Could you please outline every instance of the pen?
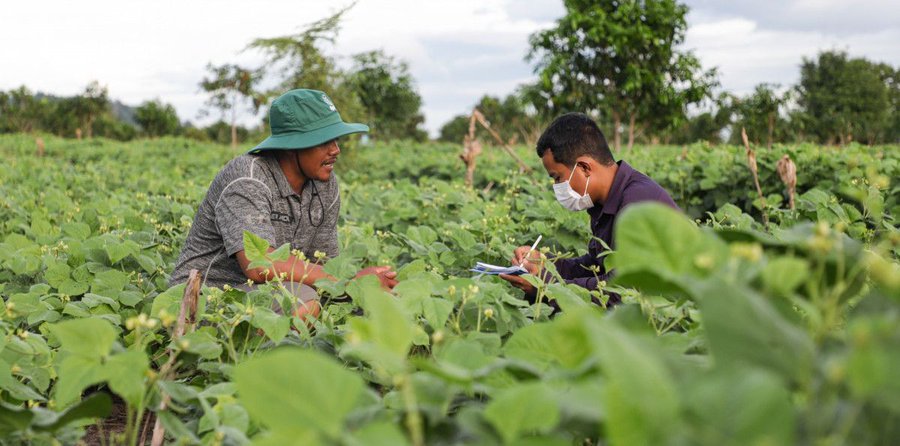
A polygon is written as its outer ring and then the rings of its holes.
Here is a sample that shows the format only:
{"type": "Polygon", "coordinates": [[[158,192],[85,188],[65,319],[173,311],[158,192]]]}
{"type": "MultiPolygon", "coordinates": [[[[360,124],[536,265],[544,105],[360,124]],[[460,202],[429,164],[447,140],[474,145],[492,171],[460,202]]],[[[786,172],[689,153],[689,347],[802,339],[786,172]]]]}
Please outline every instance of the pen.
{"type": "Polygon", "coordinates": [[[539,235],[538,237],[526,255],[520,263],[520,268],[524,263],[530,256],[533,251],[534,251],[541,240],[543,235],[539,235]]]}

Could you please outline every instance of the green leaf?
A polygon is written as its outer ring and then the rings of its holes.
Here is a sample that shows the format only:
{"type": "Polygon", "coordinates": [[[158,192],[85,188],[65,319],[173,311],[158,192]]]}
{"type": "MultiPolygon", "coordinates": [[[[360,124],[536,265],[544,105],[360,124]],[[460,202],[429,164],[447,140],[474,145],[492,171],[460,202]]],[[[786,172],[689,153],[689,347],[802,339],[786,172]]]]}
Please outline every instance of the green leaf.
{"type": "Polygon", "coordinates": [[[244,231],[243,236],[243,243],[245,256],[252,262],[265,261],[270,245],[268,241],[248,231],[244,231]]]}
{"type": "Polygon", "coordinates": [[[285,243],[279,247],[279,248],[268,254],[269,258],[273,261],[286,261],[290,258],[291,252],[291,244],[285,243]]]}
{"type": "Polygon", "coordinates": [[[33,412],[24,408],[19,407],[0,401],[0,436],[6,437],[14,433],[24,433],[29,427],[34,417],[33,412]]]}
{"type": "Polygon", "coordinates": [[[79,222],[71,222],[63,224],[61,228],[64,234],[77,240],[85,240],[90,237],[91,233],[91,229],[89,225],[85,223],[79,222]]]}
{"type": "Polygon", "coordinates": [[[648,340],[655,339],[631,333],[613,324],[610,320],[593,317],[584,319],[595,354],[599,359],[607,380],[604,389],[604,405],[606,409],[610,442],[614,444],[663,444],[677,432],[679,425],[679,409],[678,392],[674,381],[662,360],[662,352],[648,340]],[[636,398],[635,395],[653,395],[653,398],[636,398]]]}
{"type": "Polygon", "coordinates": [[[92,394],[73,406],[51,418],[43,420],[32,429],[41,432],[54,432],[67,425],[76,421],[81,421],[87,419],[99,419],[106,418],[110,414],[112,407],[112,401],[108,394],[100,392],[92,394]]]}
{"type": "Polygon", "coordinates": [[[806,261],[792,257],[779,257],[767,263],[763,270],[762,275],[764,286],[769,290],[781,296],[788,296],[802,283],[806,280],[809,274],[809,266],[806,261]]]}
{"type": "Polygon", "coordinates": [[[725,282],[717,277],[694,284],[693,293],[700,298],[699,304],[711,352],[716,361],[727,364],[736,363],[752,364],[766,368],[790,379],[805,380],[813,362],[814,346],[806,331],[787,321],[765,297],[743,286],[725,282]]]}
{"type": "Polygon", "coordinates": [[[145,374],[149,367],[148,357],[142,351],[128,351],[112,356],[102,365],[104,378],[109,383],[110,389],[121,397],[133,407],[141,406],[145,389],[144,382],[145,374]]]}
{"type": "Polygon", "coordinates": [[[257,328],[262,329],[265,333],[272,341],[277,342],[281,341],[287,334],[290,328],[290,317],[280,315],[266,308],[255,308],[253,318],[252,316],[251,325],[257,328]]]}
{"type": "Polygon", "coordinates": [[[85,293],[89,290],[89,285],[83,282],[79,282],[72,279],[67,279],[58,287],[58,291],[62,294],[70,296],[76,296],[81,295],[85,293]]]}
{"type": "Polygon", "coordinates": [[[684,393],[688,409],[697,421],[690,424],[695,430],[693,437],[707,439],[709,444],[763,445],[767,444],[778,445],[796,444],[794,437],[795,425],[795,415],[790,392],[776,376],[753,368],[743,367],[739,369],[716,369],[711,373],[696,377],[684,393]]]}
{"type": "Polygon", "coordinates": [[[360,377],[324,355],[315,351],[281,348],[239,364],[234,368],[234,379],[242,405],[246,408],[253,420],[268,427],[274,434],[289,437],[293,435],[308,435],[307,430],[311,428],[334,439],[339,438],[344,428],[344,419],[355,407],[364,390],[364,383],[360,377]]]}
{"type": "Polygon", "coordinates": [[[361,446],[379,446],[384,445],[401,446],[410,444],[396,424],[390,422],[380,421],[375,421],[364,426],[353,433],[354,440],[353,444],[361,446]]]}
{"type": "Polygon", "coordinates": [[[115,264],[119,262],[130,255],[140,253],[140,245],[131,240],[125,240],[120,243],[107,243],[104,247],[111,264],[115,264]]]}
{"type": "Polygon", "coordinates": [[[119,270],[112,269],[101,272],[95,275],[91,288],[94,293],[101,294],[115,295],[117,292],[122,291],[129,282],[129,275],[119,270]]]}
{"type": "Polygon", "coordinates": [[[100,365],[99,359],[93,359],[88,357],[76,355],[73,355],[66,358],[58,365],[57,369],[58,379],[54,388],[56,402],[59,407],[64,407],[80,398],[82,391],[89,386],[102,382],[105,378],[104,373],[100,365]]]}
{"type": "Polygon", "coordinates": [[[219,343],[216,337],[204,330],[199,330],[186,334],[179,339],[174,341],[170,344],[170,348],[181,348],[185,351],[198,355],[205,359],[214,359],[219,357],[222,352],[222,347],[219,343]]]}
{"type": "Polygon", "coordinates": [[[88,318],[63,321],[50,326],[51,333],[58,339],[61,344],[60,350],[92,359],[98,360],[110,353],[113,343],[118,337],[116,330],[106,321],[95,318],[88,318]]]}
{"type": "Polygon", "coordinates": [[[525,434],[550,432],[560,420],[560,412],[552,392],[543,382],[534,382],[515,386],[503,391],[491,400],[484,410],[484,416],[497,430],[501,435],[505,444],[514,444],[519,437],[525,434]]]}
{"type": "Polygon", "coordinates": [[[164,308],[169,315],[177,316],[180,311],[181,303],[183,299],[186,284],[179,284],[169,288],[164,292],[156,296],[153,301],[151,308],[150,316],[154,318],[158,318],[160,313],[164,308]]]}
{"type": "Polygon", "coordinates": [[[421,302],[423,316],[433,329],[440,329],[444,326],[453,310],[454,306],[453,302],[442,298],[426,297],[421,302]]]}
{"type": "Polygon", "coordinates": [[[616,251],[609,257],[610,269],[616,268],[618,276],[617,283],[635,287],[650,293],[682,292],[695,278],[707,276],[721,265],[728,256],[728,250],[726,244],[712,234],[705,234],[679,212],[657,203],[639,203],[629,207],[620,215],[615,229],[616,251]],[[650,275],[657,276],[657,280],[639,280],[650,275]]]}
{"type": "Polygon", "coordinates": [[[50,265],[44,273],[44,277],[48,284],[58,289],[68,280],[70,279],[71,268],[66,263],[57,261],[50,265]]]}

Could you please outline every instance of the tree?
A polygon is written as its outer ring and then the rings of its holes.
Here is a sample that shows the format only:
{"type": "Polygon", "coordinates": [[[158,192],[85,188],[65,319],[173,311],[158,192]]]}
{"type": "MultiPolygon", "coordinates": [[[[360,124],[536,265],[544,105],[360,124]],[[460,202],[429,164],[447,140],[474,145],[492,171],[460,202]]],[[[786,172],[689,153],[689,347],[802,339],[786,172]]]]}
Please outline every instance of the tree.
{"type": "Polygon", "coordinates": [[[527,59],[537,61],[540,94],[530,96],[546,100],[546,105],[557,114],[566,111],[580,111],[612,120],[615,148],[620,148],[623,118],[628,120],[629,145],[634,141],[638,127],[656,129],[671,127],[684,117],[686,105],[698,102],[708,94],[715,82],[715,71],[701,72],[699,61],[692,53],[675,49],[684,41],[687,25],[685,17],[688,9],[674,0],[623,0],[608,2],[598,2],[591,0],[566,0],[566,16],[557,21],[555,28],[533,34],[530,39],[531,50],[527,59]]]}
{"type": "Polygon", "coordinates": [[[891,125],[891,97],[890,76],[886,76],[884,67],[862,58],[850,59],[845,52],[827,51],[819,54],[816,60],[804,58],[801,68],[801,79],[797,87],[798,103],[804,114],[806,130],[817,137],[820,142],[846,144],[857,139],[872,144],[883,139],[891,125]]]}
{"type": "Polygon", "coordinates": [[[147,101],[137,108],[135,112],[135,118],[138,124],[143,130],[144,134],[152,138],[164,135],[172,135],[176,133],[180,126],[180,122],[174,107],[170,104],[164,104],[158,99],[151,101],[147,101]]]}
{"type": "Polygon", "coordinates": [[[367,122],[372,128],[371,135],[377,139],[407,138],[421,141],[427,139],[427,133],[418,127],[425,121],[421,111],[422,99],[415,89],[414,81],[408,71],[406,62],[398,62],[392,57],[381,51],[372,51],[354,55],[354,66],[349,75],[349,81],[366,112],[367,122]]]}
{"type": "Polygon", "coordinates": [[[365,111],[356,93],[347,81],[346,73],[338,68],[333,57],[326,55],[322,45],[333,44],[338,34],[340,22],[343,16],[354,5],[352,4],[332,15],[308,25],[299,33],[272,38],[254,39],[246,49],[260,50],[266,57],[266,63],[262,71],[267,75],[273,75],[280,80],[276,88],[267,92],[267,96],[274,96],[291,89],[304,88],[325,91],[337,106],[345,120],[351,120],[355,117],[365,115],[365,111]]]}
{"type": "MultiPolygon", "coordinates": [[[[740,128],[746,129],[749,139],[759,142],[764,135],[766,144],[770,149],[776,137],[783,140],[782,135],[776,135],[776,129],[783,127],[784,120],[780,118],[780,112],[790,98],[789,93],[778,93],[779,85],[763,83],[756,86],[753,93],[743,98],[736,99],[734,103],[735,123],[732,129],[732,143],[740,143],[740,128]]],[[[784,133],[783,129],[780,133],[784,133]]]]}
{"type": "Polygon", "coordinates": [[[255,90],[256,85],[260,79],[261,74],[259,70],[252,70],[233,64],[225,64],[218,67],[208,63],[207,68],[209,75],[201,81],[200,86],[210,96],[206,102],[206,107],[218,109],[224,120],[228,116],[231,127],[231,144],[233,148],[237,148],[238,138],[237,121],[241,110],[245,110],[254,114],[258,113],[259,109],[266,101],[266,95],[259,93],[255,90]]]}
{"type": "Polygon", "coordinates": [[[108,111],[110,103],[108,96],[108,91],[106,87],[101,85],[96,81],[92,81],[85,89],[83,94],[74,98],[73,107],[72,112],[80,124],[80,129],[85,132],[86,138],[93,138],[93,125],[95,120],[102,114],[108,111]]]}
{"type": "Polygon", "coordinates": [[[6,93],[0,91],[0,132],[31,132],[39,128],[46,113],[48,106],[45,100],[37,99],[24,85],[6,93]]]}

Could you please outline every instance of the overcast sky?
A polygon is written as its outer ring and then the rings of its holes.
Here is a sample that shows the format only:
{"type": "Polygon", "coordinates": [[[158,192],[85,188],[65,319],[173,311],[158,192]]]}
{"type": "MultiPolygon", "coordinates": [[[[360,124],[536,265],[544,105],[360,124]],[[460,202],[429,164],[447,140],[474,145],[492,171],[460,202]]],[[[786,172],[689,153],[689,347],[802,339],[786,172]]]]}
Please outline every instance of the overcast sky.
{"type": "MultiPolygon", "coordinates": [[[[197,118],[205,98],[198,88],[206,63],[260,64],[260,55],[241,51],[254,38],[287,35],[345,5],[348,1],[297,0],[293,1],[263,0],[84,0],[78,1],[6,0],[0,13],[0,89],[7,90],[24,84],[33,90],[59,95],[76,95],[94,78],[108,87],[110,96],[133,106],[153,97],[175,105],[182,120],[207,123],[210,118],[197,118]]],[[[408,62],[424,101],[427,129],[433,134],[452,116],[467,112],[482,94],[505,95],[534,77],[531,65],[524,61],[529,33],[548,27],[565,12],[561,0],[362,0],[348,13],[334,51],[345,64],[352,53],[381,49],[408,62]]],[[[718,67],[723,88],[744,94],[763,81],[786,86],[796,82],[802,57],[814,57],[819,50],[835,49],[900,66],[900,0],[688,0],[690,25],[686,47],[695,51],[705,67],[718,67]]]]}

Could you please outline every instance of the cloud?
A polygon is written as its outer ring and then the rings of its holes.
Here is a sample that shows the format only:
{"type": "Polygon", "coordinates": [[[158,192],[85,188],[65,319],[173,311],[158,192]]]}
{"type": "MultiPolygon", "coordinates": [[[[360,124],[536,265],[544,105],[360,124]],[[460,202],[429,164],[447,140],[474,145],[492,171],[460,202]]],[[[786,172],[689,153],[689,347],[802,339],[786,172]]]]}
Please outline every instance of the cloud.
{"type": "Polygon", "coordinates": [[[693,11],[705,14],[718,19],[731,18],[742,18],[756,22],[761,28],[786,31],[811,31],[830,35],[843,36],[871,32],[878,32],[897,28],[900,23],[900,3],[895,0],[735,0],[724,1],[715,0],[685,0],[693,11]]]}
{"type": "MultiPolygon", "coordinates": [[[[252,39],[290,34],[350,3],[313,0],[181,0],[82,0],[23,0],[5,2],[0,21],[0,60],[5,61],[0,80],[0,89],[10,89],[24,84],[33,90],[62,95],[78,94],[92,79],[107,85],[111,96],[133,105],[156,97],[175,106],[183,120],[196,121],[205,99],[198,86],[208,64],[237,63],[253,66],[263,63],[259,54],[243,50],[252,39]]],[[[427,128],[434,134],[451,116],[465,112],[484,94],[499,96],[512,92],[518,85],[534,78],[531,65],[524,60],[530,33],[549,27],[565,12],[560,0],[362,0],[347,14],[338,40],[332,49],[345,67],[351,54],[379,49],[406,61],[423,97],[427,128]]],[[[694,49],[706,67],[719,66],[725,88],[747,93],[758,82],[774,82],[786,85],[796,82],[800,60],[826,49],[847,49],[851,54],[899,65],[900,2],[867,0],[852,2],[832,0],[745,1],[687,0],[692,9],[686,47],[694,49]]],[[[244,123],[259,122],[248,116],[244,123]]]]}

